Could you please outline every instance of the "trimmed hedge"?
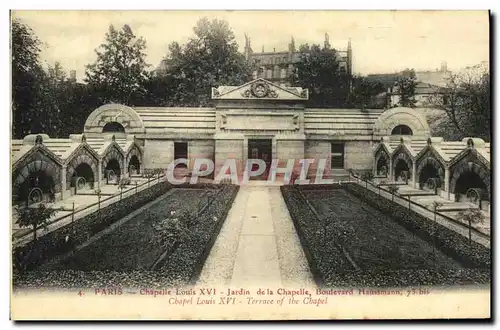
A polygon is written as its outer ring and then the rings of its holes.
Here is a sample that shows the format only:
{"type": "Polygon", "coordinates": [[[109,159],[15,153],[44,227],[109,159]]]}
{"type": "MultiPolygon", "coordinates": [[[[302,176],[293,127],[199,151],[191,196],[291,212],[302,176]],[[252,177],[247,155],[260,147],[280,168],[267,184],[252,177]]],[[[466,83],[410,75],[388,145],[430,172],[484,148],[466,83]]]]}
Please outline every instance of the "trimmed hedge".
{"type": "MultiPolygon", "coordinates": [[[[328,240],[323,239],[321,223],[309,206],[307,201],[302,193],[301,189],[313,190],[340,189],[346,188],[356,196],[365,200],[381,211],[389,213],[391,218],[413,232],[412,221],[403,221],[399,218],[408,219],[408,210],[403,207],[399,209],[391,208],[392,201],[385,199],[379,199],[378,195],[355,184],[334,185],[281,186],[281,190],[290,213],[307,259],[316,282],[321,287],[337,287],[358,285],[375,287],[406,286],[414,286],[435,284],[444,285],[471,284],[490,283],[490,272],[488,268],[484,268],[488,263],[478,263],[477,255],[482,255],[480,260],[485,261],[487,249],[481,246],[475,248],[481,252],[471,254],[472,262],[467,257],[467,251],[453,254],[452,248],[463,248],[462,244],[463,236],[446,228],[445,234],[439,236],[442,241],[446,234],[448,239],[445,243],[437,240],[439,249],[453,258],[470,266],[484,266],[480,268],[450,269],[412,269],[390,270],[355,270],[340,246],[334,243],[338,240],[337,233],[330,231],[328,240]],[[460,241],[457,245],[453,245],[454,238],[460,241]]],[[[415,228],[421,238],[427,237],[432,243],[429,231],[432,227],[423,225],[424,220],[420,219],[421,225],[415,228]]],[[[425,219],[427,224],[431,220],[425,219]]]]}
{"type": "Polygon", "coordinates": [[[173,186],[183,188],[208,189],[209,193],[205,196],[207,201],[198,210],[194,210],[181,215],[181,221],[187,223],[191,236],[187,239],[165,245],[165,258],[161,259],[154,263],[154,267],[148,270],[144,269],[122,271],[100,270],[85,271],[77,270],[63,270],[49,271],[41,269],[26,273],[16,279],[15,284],[16,289],[33,287],[82,288],[105,286],[126,287],[139,287],[162,288],[168,286],[183,285],[197,280],[205,262],[225,220],[239,189],[240,186],[204,184],[191,185],[173,186]]]}
{"type": "Polygon", "coordinates": [[[333,270],[355,270],[345,256],[331,240],[325,241],[323,238],[317,217],[309,207],[306,201],[301,194],[299,186],[293,185],[279,187],[282,193],[296,230],[316,283],[321,286],[325,283],[324,274],[328,272],[330,268],[333,270]]]}
{"type": "Polygon", "coordinates": [[[15,271],[21,271],[34,269],[51,258],[69,251],[88,240],[91,237],[138,208],[157,198],[171,189],[172,185],[167,182],[162,182],[105,207],[98,211],[92,213],[75,221],[73,225],[69,224],[53,231],[42,236],[36,241],[32,241],[25,245],[14,249],[13,254],[13,265],[15,271]]]}
{"type": "Polygon", "coordinates": [[[386,214],[390,214],[392,219],[426,241],[431,242],[435,241],[438,248],[442,251],[458,261],[468,268],[491,268],[491,251],[486,247],[474,241],[469,244],[468,238],[448,228],[425,217],[420,214],[397,203],[380,196],[374,192],[352,183],[344,184],[344,185],[350,193],[365,201],[386,214]],[[433,235],[434,227],[436,232],[433,235]]]}
{"type": "MultiPolygon", "coordinates": [[[[219,185],[219,191],[216,195],[216,198],[211,199],[206,207],[200,212],[190,228],[192,235],[189,240],[182,242],[158,267],[158,271],[164,273],[170,283],[191,283],[196,282],[213,245],[215,242],[239,189],[239,186],[233,185],[219,185]]],[[[189,185],[188,187],[206,186],[204,183],[197,185],[189,185]]],[[[214,184],[207,184],[213,188],[214,184]]]]}

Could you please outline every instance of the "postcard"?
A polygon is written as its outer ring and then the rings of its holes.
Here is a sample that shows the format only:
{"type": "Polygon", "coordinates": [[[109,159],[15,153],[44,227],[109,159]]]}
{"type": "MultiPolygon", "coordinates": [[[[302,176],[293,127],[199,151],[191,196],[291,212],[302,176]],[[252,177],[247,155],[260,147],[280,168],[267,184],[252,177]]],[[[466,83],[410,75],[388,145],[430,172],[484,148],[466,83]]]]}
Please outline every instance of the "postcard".
{"type": "Polygon", "coordinates": [[[11,15],[11,213],[11,320],[354,320],[491,319],[491,177],[490,12],[484,11],[61,11],[12,10],[11,15]]]}

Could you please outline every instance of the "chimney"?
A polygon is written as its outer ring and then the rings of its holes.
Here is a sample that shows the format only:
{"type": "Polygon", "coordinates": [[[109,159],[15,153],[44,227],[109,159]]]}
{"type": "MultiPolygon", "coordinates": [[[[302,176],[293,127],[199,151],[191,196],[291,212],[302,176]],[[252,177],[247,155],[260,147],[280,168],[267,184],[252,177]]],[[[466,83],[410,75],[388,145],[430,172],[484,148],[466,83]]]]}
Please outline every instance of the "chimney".
{"type": "Polygon", "coordinates": [[[325,33],[324,48],[326,49],[330,49],[329,37],[328,33],[325,33]]]}
{"type": "Polygon", "coordinates": [[[289,45],[289,52],[291,53],[295,52],[295,43],[293,35],[291,38],[291,43],[289,45]]]}
{"type": "Polygon", "coordinates": [[[441,72],[445,72],[449,71],[447,69],[447,62],[445,61],[444,60],[441,64],[441,72]]]}

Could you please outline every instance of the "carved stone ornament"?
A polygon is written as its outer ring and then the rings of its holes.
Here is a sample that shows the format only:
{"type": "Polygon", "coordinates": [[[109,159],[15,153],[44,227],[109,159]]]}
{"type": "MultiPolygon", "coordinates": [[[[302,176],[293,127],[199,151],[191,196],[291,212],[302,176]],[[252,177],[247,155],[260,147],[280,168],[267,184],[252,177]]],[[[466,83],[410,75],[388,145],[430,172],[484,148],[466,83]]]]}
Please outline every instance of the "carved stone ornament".
{"type": "Polygon", "coordinates": [[[41,145],[43,142],[43,137],[41,135],[37,135],[35,139],[35,144],[37,145],[41,145]]]}
{"type": "Polygon", "coordinates": [[[428,146],[432,145],[432,141],[431,138],[428,138],[427,140],[427,144],[428,146]]]}
{"type": "Polygon", "coordinates": [[[86,136],[84,135],[82,135],[81,142],[84,143],[86,142],[86,136]]]}
{"type": "Polygon", "coordinates": [[[267,96],[269,94],[270,90],[269,86],[265,83],[260,81],[258,82],[256,82],[251,85],[251,91],[252,95],[258,98],[262,98],[267,96]]]}

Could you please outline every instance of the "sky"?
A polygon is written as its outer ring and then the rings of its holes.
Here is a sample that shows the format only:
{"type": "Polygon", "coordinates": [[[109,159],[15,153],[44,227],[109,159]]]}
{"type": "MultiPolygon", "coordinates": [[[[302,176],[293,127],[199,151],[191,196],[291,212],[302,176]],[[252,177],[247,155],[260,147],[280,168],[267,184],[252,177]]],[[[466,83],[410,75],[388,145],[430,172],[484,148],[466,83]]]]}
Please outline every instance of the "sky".
{"type": "Polygon", "coordinates": [[[323,44],[325,33],[328,33],[332,47],[346,50],[348,40],[351,39],[353,54],[353,71],[358,74],[397,72],[409,67],[418,70],[436,70],[444,60],[452,71],[489,60],[489,17],[486,11],[293,11],[46,11],[13,11],[12,16],[20,19],[31,27],[40,40],[45,43],[41,56],[42,61],[51,64],[58,60],[66,70],[76,70],[78,81],[84,77],[85,65],[94,62],[96,58],[94,51],[104,40],[110,24],[120,27],[127,23],[136,35],[144,37],[147,43],[147,61],[154,69],[167,53],[169,43],[176,41],[182,44],[194,35],[193,28],[198,20],[203,17],[223,19],[228,22],[234,33],[240,49],[243,53],[245,32],[250,38],[254,52],[260,52],[263,45],[266,51],[285,50],[293,35],[297,46],[304,43],[314,43],[323,44]]]}

